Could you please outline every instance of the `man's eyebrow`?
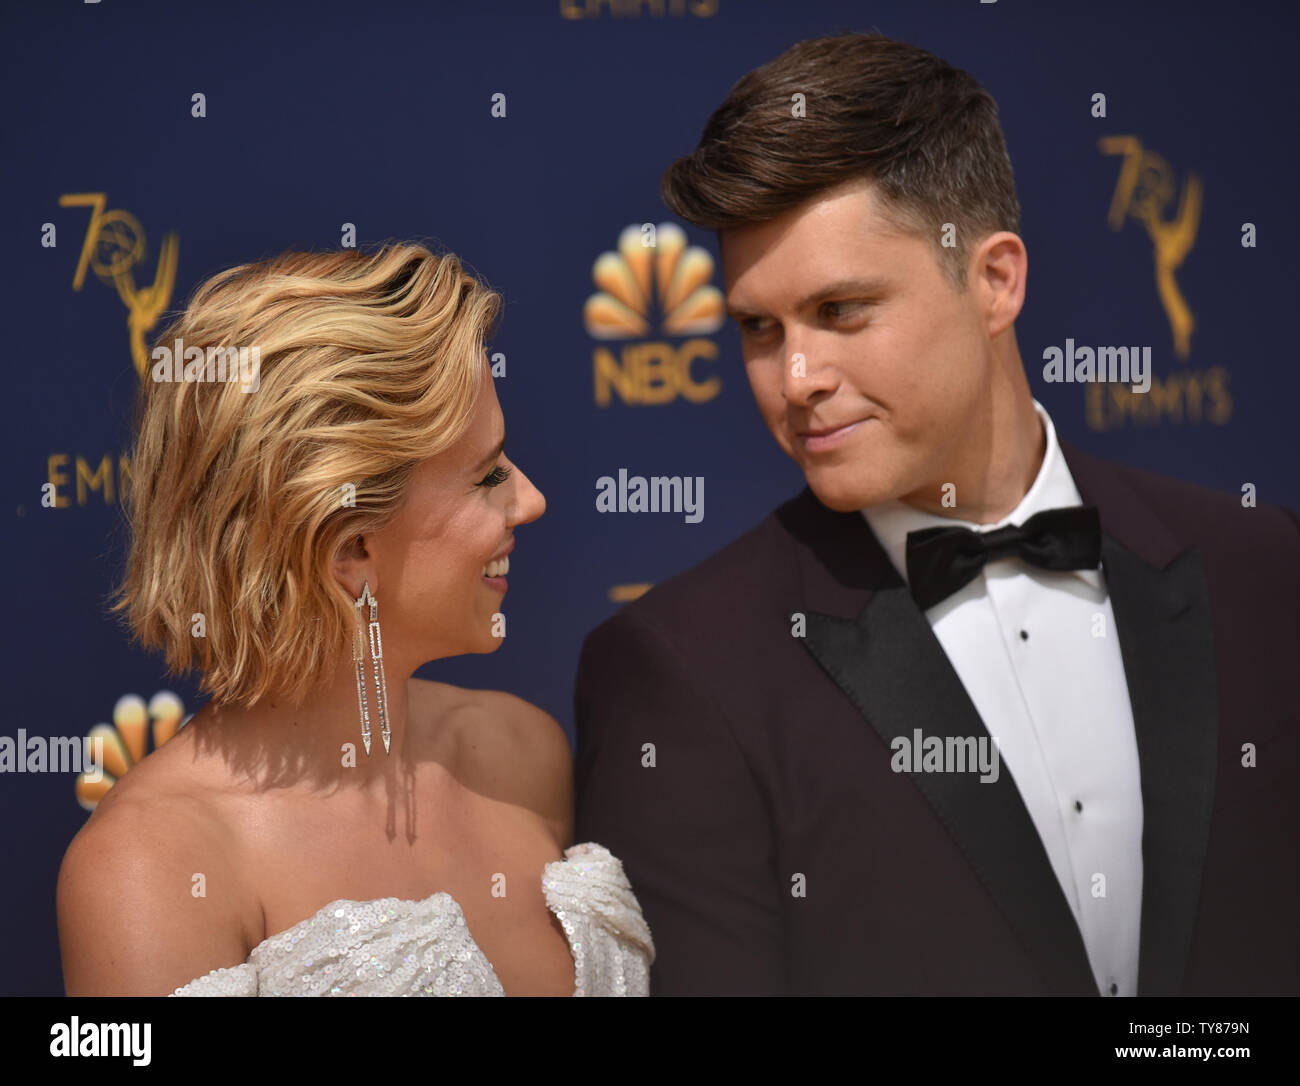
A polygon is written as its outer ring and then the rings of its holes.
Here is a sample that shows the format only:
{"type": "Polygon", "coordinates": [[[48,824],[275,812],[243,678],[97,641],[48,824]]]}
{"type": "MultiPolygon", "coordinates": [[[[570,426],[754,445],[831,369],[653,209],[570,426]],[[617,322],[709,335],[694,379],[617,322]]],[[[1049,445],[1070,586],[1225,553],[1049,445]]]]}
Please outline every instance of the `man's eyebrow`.
{"type": "Polygon", "coordinates": [[[486,467],[490,461],[495,460],[503,450],[505,442],[505,434],[503,433],[500,440],[493,449],[479,462],[471,470],[476,473],[486,467]]]}
{"type": "MultiPolygon", "coordinates": [[[[890,287],[890,281],[882,275],[868,278],[848,278],[835,281],[806,296],[797,303],[796,310],[801,310],[832,296],[842,294],[880,295],[890,287]]],[[[761,315],[755,312],[728,302],[726,308],[729,315],[736,320],[761,315]]]]}

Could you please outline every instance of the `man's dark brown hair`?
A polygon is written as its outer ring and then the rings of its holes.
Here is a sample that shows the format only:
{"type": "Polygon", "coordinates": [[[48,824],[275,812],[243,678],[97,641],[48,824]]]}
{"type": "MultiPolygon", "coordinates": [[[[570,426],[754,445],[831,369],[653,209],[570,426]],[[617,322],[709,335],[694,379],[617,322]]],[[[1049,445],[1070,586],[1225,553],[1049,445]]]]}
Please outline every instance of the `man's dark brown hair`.
{"type": "Polygon", "coordinates": [[[740,79],[707,123],[696,151],[670,165],[661,183],[662,198],[675,215],[698,226],[719,230],[768,221],[828,188],[859,177],[873,180],[883,213],[893,227],[931,241],[949,281],[957,290],[965,290],[965,267],[973,244],[995,231],[1020,232],[1018,199],[995,101],[970,74],[921,49],[876,33],[846,33],[801,42],[740,79]],[[941,230],[945,222],[955,225],[955,247],[943,247],[941,230]],[[803,94],[806,116],[794,116],[795,94],[803,94]]]}

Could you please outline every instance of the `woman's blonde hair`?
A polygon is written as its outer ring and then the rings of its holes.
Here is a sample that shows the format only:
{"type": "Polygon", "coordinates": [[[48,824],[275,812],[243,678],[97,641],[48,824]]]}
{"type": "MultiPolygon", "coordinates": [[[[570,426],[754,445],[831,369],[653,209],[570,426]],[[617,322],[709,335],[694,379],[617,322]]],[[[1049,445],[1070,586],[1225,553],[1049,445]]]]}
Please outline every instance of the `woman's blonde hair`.
{"type": "Polygon", "coordinates": [[[125,611],[131,632],[146,648],[162,648],[171,674],[202,671],[201,689],[218,701],[252,705],[273,691],[297,703],[324,680],[350,645],[355,623],[353,601],[330,571],[340,545],[385,526],[401,507],[414,466],[457,442],[470,424],[485,367],[482,350],[500,312],[501,299],[450,254],[437,256],[421,245],[389,243],[374,252],[291,253],[226,270],[200,285],[183,312],[157,338],[158,347],[259,348],[260,370],[254,392],[230,380],[153,380],[159,366],[144,374],[126,507],[131,536],[126,572],[112,599],[112,612],[125,611]]]}

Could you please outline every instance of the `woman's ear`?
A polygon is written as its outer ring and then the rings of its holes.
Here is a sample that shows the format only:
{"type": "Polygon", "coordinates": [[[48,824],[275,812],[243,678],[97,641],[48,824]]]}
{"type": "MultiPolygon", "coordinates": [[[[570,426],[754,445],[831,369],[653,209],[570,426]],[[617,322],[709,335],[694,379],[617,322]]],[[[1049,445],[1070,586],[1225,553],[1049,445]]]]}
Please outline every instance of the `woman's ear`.
{"type": "Polygon", "coordinates": [[[354,535],[340,546],[334,558],[333,569],[335,578],[349,593],[354,600],[361,596],[364,584],[368,583],[372,594],[378,595],[377,571],[374,566],[373,557],[366,548],[364,536],[354,535]]]}

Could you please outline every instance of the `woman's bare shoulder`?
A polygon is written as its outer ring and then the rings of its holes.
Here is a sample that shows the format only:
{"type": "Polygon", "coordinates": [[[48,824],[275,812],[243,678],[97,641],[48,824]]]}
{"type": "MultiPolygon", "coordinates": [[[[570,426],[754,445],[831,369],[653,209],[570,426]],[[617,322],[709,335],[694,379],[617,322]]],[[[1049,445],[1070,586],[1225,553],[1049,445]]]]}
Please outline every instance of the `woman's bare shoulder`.
{"type": "Polygon", "coordinates": [[[238,872],[221,806],[207,790],[206,768],[187,765],[182,732],[146,758],[111,787],[69,845],[59,871],[56,902],[67,994],[163,995],[212,968],[243,962],[257,905],[251,902],[238,872]]]}
{"type": "Polygon", "coordinates": [[[551,714],[514,694],[496,690],[476,690],[423,680],[413,680],[426,707],[444,726],[453,720],[467,728],[465,735],[473,735],[474,772],[485,780],[504,780],[511,802],[531,810],[546,822],[561,849],[571,843],[573,826],[572,757],[569,741],[562,726],[551,714]]]}

